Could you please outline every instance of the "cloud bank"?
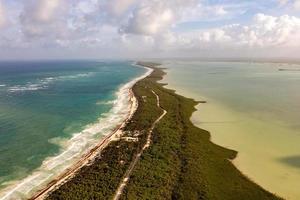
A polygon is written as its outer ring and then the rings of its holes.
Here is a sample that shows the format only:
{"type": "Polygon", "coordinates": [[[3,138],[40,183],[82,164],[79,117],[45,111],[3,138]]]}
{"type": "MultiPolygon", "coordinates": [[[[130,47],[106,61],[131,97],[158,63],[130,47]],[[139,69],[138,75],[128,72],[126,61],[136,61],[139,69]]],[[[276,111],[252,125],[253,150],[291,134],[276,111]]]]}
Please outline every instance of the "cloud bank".
{"type": "Polygon", "coordinates": [[[296,51],[300,51],[300,16],[297,14],[300,8],[300,0],[268,0],[264,3],[260,1],[242,2],[235,0],[228,0],[223,3],[207,0],[78,0],[22,0],[18,1],[2,0],[0,4],[0,59],[13,58],[79,58],[128,57],[175,57],[180,56],[203,57],[207,56],[214,57],[231,57],[264,56],[297,57],[296,51]]]}

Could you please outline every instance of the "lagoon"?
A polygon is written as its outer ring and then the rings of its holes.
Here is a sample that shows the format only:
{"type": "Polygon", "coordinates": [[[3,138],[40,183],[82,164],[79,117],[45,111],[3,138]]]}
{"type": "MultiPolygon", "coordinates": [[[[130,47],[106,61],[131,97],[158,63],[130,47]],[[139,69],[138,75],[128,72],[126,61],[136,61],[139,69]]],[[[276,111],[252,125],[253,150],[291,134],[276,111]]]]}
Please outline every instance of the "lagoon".
{"type": "Polygon", "coordinates": [[[199,100],[206,101],[208,103],[198,105],[197,110],[192,117],[192,121],[198,126],[211,132],[212,141],[222,146],[238,151],[238,156],[233,163],[248,177],[269,191],[288,199],[300,199],[300,161],[300,86],[300,71],[291,69],[300,69],[300,65],[292,64],[269,63],[225,62],[176,61],[166,61],[164,65],[167,69],[167,74],[163,82],[169,83],[168,88],[176,89],[177,93],[199,100]]]}

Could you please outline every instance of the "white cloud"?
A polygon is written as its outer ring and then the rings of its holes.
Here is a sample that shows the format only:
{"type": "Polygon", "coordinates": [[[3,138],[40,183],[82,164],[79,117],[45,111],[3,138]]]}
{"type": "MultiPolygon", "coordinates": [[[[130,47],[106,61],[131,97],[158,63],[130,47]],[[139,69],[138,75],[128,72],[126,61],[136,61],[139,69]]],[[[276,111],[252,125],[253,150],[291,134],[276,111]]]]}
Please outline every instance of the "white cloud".
{"type": "Polygon", "coordinates": [[[212,52],[217,51],[230,52],[234,49],[244,53],[250,49],[254,52],[258,50],[266,50],[272,48],[273,50],[294,49],[300,47],[300,18],[285,15],[277,17],[261,14],[257,14],[249,25],[234,24],[225,26],[218,28],[177,33],[171,32],[170,31],[163,34],[159,34],[158,36],[153,36],[152,47],[166,52],[179,51],[198,52],[203,50],[207,50],[212,52]]]}
{"type": "Polygon", "coordinates": [[[300,0],[278,0],[279,4],[279,5],[284,6],[290,6],[294,9],[296,10],[300,10],[300,0]]]}
{"type": "Polygon", "coordinates": [[[82,14],[87,14],[92,13],[98,10],[98,1],[96,0],[89,0],[91,1],[86,0],[82,0],[80,1],[75,5],[75,9],[79,10],[77,11],[84,13],[82,14]]]}
{"type": "Polygon", "coordinates": [[[174,14],[171,10],[167,8],[162,10],[159,10],[157,14],[148,7],[143,7],[143,8],[136,10],[132,18],[130,18],[128,25],[123,28],[123,31],[127,33],[140,34],[150,35],[155,34],[165,29],[169,28],[172,24],[175,18],[174,14]]]}
{"type": "Polygon", "coordinates": [[[47,23],[48,22],[52,20],[54,18],[55,14],[59,7],[60,6],[61,0],[42,0],[37,3],[36,8],[33,8],[35,9],[30,11],[33,11],[33,16],[32,16],[34,20],[47,23]]]}
{"type": "Polygon", "coordinates": [[[5,10],[1,0],[0,1],[0,28],[4,26],[6,22],[5,10]]]}
{"type": "MultiPolygon", "coordinates": [[[[262,14],[257,14],[254,20],[254,24],[246,31],[244,31],[245,35],[250,35],[251,32],[256,36],[257,40],[253,42],[263,46],[280,46],[282,47],[300,45],[300,18],[295,17],[287,15],[283,15],[279,17],[275,17],[269,16],[262,14]]],[[[247,39],[245,37],[245,42],[247,39]]]]}
{"type": "Polygon", "coordinates": [[[296,10],[300,10],[300,0],[295,0],[293,5],[296,10]]]}
{"type": "Polygon", "coordinates": [[[63,34],[63,32],[66,28],[66,20],[65,15],[67,5],[65,0],[29,0],[24,6],[24,10],[20,16],[20,21],[23,34],[29,38],[49,36],[50,34],[54,34],[54,37],[58,37],[58,36],[63,34]]]}
{"type": "Polygon", "coordinates": [[[158,0],[149,0],[147,1],[142,1],[138,6],[133,12],[127,24],[122,27],[121,32],[134,34],[138,34],[153,35],[166,30],[176,23],[182,16],[184,9],[189,8],[191,6],[196,4],[196,0],[166,0],[162,1],[158,0]]]}
{"type": "Polygon", "coordinates": [[[235,11],[230,11],[222,5],[206,5],[199,3],[199,4],[185,11],[181,20],[183,22],[193,21],[212,20],[214,19],[225,18],[229,15],[235,14],[235,11]]]}
{"type": "Polygon", "coordinates": [[[285,5],[290,1],[288,0],[278,0],[278,1],[281,6],[285,5]]]}
{"type": "MultiPolygon", "coordinates": [[[[89,54],[91,49],[102,51],[106,52],[118,52],[125,55],[161,55],[161,52],[171,55],[176,52],[200,54],[207,51],[212,53],[220,51],[227,53],[236,51],[240,52],[257,51],[257,49],[300,49],[300,18],[289,15],[271,16],[264,14],[255,14],[249,23],[237,18],[256,6],[248,3],[235,4],[230,1],[224,4],[218,3],[211,4],[207,1],[201,0],[24,0],[20,1],[0,0],[0,28],[2,24],[0,35],[0,48],[6,47],[17,49],[23,48],[44,50],[49,49],[70,50],[81,52],[77,55],[89,54]],[[239,23],[226,25],[229,21],[228,19],[234,19],[239,23]],[[216,28],[203,28],[212,26],[212,24],[216,24],[216,28]],[[216,23],[208,23],[208,21],[219,21],[216,23]],[[182,27],[189,27],[189,30],[182,27]]],[[[300,0],[279,0],[282,6],[298,8],[300,0]]]]}
{"type": "Polygon", "coordinates": [[[126,12],[130,7],[131,6],[137,2],[137,0],[110,0],[107,2],[107,6],[110,13],[116,16],[120,16],[126,12]]]}

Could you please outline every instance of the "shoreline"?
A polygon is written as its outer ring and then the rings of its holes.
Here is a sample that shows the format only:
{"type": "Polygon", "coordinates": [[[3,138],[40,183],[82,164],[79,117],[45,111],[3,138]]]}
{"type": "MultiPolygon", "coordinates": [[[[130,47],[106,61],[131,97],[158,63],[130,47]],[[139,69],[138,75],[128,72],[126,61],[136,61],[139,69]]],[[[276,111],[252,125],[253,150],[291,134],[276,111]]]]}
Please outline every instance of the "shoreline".
{"type": "MultiPolygon", "coordinates": [[[[63,184],[73,177],[80,169],[86,165],[92,164],[96,156],[101,153],[101,151],[107,147],[113,140],[120,137],[123,133],[122,128],[126,127],[126,124],[132,117],[136,111],[138,106],[138,102],[132,90],[133,85],[137,83],[138,81],[143,79],[151,74],[152,70],[149,68],[140,66],[138,67],[142,67],[148,70],[141,76],[134,79],[123,86],[124,87],[130,85],[128,89],[130,105],[130,110],[125,120],[115,128],[112,132],[101,139],[101,141],[86,154],[84,155],[82,159],[78,161],[69,169],[68,169],[62,174],[55,179],[50,182],[46,187],[30,198],[30,200],[37,200],[46,198],[49,194],[58,188],[63,184]]],[[[133,66],[138,66],[138,65],[133,64],[133,66]]]]}
{"type": "MultiPolygon", "coordinates": [[[[299,168],[295,164],[300,158],[296,156],[299,151],[299,147],[296,141],[300,141],[297,132],[296,123],[292,122],[294,116],[287,116],[293,113],[291,109],[287,107],[287,102],[291,102],[290,105],[294,102],[295,96],[287,92],[281,95],[273,94],[276,89],[272,88],[261,97],[261,101],[255,101],[255,95],[248,95],[259,93],[260,87],[257,91],[257,85],[250,89],[248,94],[244,91],[238,91],[243,87],[248,88],[249,83],[255,80],[258,82],[262,80],[261,76],[265,77],[269,84],[276,78],[281,80],[286,84],[275,87],[280,91],[291,83],[290,77],[298,77],[298,74],[281,74],[275,69],[267,64],[261,65],[255,65],[245,69],[244,65],[236,64],[238,65],[224,64],[228,67],[232,66],[234,70],[225,68],[226,74],[210,75],[208,70],[219,72],[217,67],[223,65],[219,64],[212,64],[212,68],[205,63],[191,64],[187,61],[185,66],[184,63],[175,63],[174,69],[169,63],[165,66],[169,67],[168,74],[161,83],[169,83],[167,88],[176,90],[176,93],[199,100],[207,100],[208,104],[199,105],[196,107],[197,111],[192,115],[192,122],[198,127],[211,132],[211,138],[212,142],[226,148],[236,150],[238,153],[236,157],[232,162],[239,171],[249,179],[267,190],[287,199],[299,199],[299,191],[296,189],[299,184],[299,168]],[[241,77],[247,76],[245,85],[238,86],[231,84],[235,81],[238,83],[243,80],[238,76],[239,70],[243,70],[241,77]],[[223,86],[218,84],[218,78],[230,82],[223,86]],[[253,110],[248,113],[245,105],[252,106],[253,110]],[[285,115],[279,116],[277,109],[283,110],[285,115]],[[181,78],[183,72],[187,78],[191,76],[190,80],[186,78],[181,78]],[[272,100],[270,93],[275,95],[275,100],[272,100]],[[282,101],[282,105],[278,106],[278,101],[282,101]],[[197,74],[202,78],[197,81],[197,74]],[[236,99],[240,99],[243,103],[240,104],[236,99]],[[262,108],[263,106],[267,109],[258,110],[257,108],[262,108]],[[295,130],[290,126],[295,124],[295,130]],[[196,68],[203,65],[203,69],[196,68]],[[265,141],[269,141],[267,147],[265,141]],[[280,183],[284,181],[284,186],[280,183]],[[259,73],[258,77],[254,76],[259,73]],[[195,86],[199,83],[199,87],[195,86]],[[296,187],[289,187],[292,185],[296,187]]],[[[270,86],[266,84],[263,88],[265,89],[270,86]]],[[[290,90],[293,91],[295,87],[291,86],[290,90]]]]}
{"type": "MultiPolygon", "coordinates": [[[[61,185],[66,182],[73,177],[78,170],[84,166],[90,164],[92,164],[94,158],[115,138],[117,134],[123,135],[122,134],[122,129],[128,120],[132,117],[132,113],[136,112],[135,111],[136,103],[134,99],[135,98],[131,96],[131,108],[127,118],[126,119],[123,123],[117,126],[115,130],[113,130],[113,132],[101,139],[100,143],[98,144],[93,148],[85,155],[84,155],[82,159],[76,162],[76,163],[55,179],[50,182],[44,189],[40,191],[32,197],[30,199],[34,200],[35,199],[42,199],[44,198],[50,193],[61,185]]],[[[132,95],[131,89],[130,91],[130,95],[132,95]]]]}
{"type": "MultiPolygon", "coordinates": [[[[272,171],[269,169],[273,176],[265,176],[260,173],[267,168],[262,168],[261,172],[257,166],[255,171],[251,165],[255,166],[257,162],[262,167],[270,167],[270,166],[274,167],[274,164],[269,161],[265,164],[265,163],[261,164],[261,159],[255,159],[249,152],[245,152],[243,148],[239,148],[239,146],[233,142],[228,142],[227,138],[233,138],[230,134],[226,139],[222,138],[225,136],[219,136],[216,134],[220,134],[220,128],[212,128],[212,126],[208,124],[200,124],[192,120],[194,118],[193,115],[191,119],[194,124],[196,126],[203,129],[208,130],[211,134],[211,141],[216,144],[228,149],[231,149],[237,152],[236,156],[231,162],[236,168],[238,170],[248,179],[254,183],[262,187],[266,190],[279,196],[285,199],[297,199],[294,192],[292,191],[281,190],[276,187],[272,186],[272,181],[268,179],[269,177],[278,176],[277,171],[272,171]]],[[[220,115],[222,112],[228,112],[230,109],[221,104],[217,104],[218,110],[220,115]]],[[[195,115],[198,116],[200,115],[205,116],[210,108],[205,108],[205,113],[203,110],[196,108],[198,113],[195,115]]],[[[238,131],[233,131],[237,133],[243,131],[241,126],[238,125],[234,127],[238,131]]],[[[240,115],[240,113],[236,111],[232,111],[230,114],[240,115]]],[[[279,167],[279,175],[282,175],[282,167],[279,167]]],[[[250,124],[253,123],[254,119],[250,118],[253,121],[246,121],[250,124]]],[[[242,135],[236,141],[242,141],[242,135]]],[[[261,137],[262,141],[264,141],[265,137],[261,137]]],[[[273,180],[275,184],[278,182],[273,180]]],[[[279,136],[274,134],[274,137],[279,136]]],[[[288,171],[292,174],[294,172],[288,171]]],[[[264,159],[263,155],[260,156],[264,159]]],[[[215,114],[219,114],[217,113],[211,112],[215,114]]],[[[248,133],[247,130],[244,132],[248,133]]],[[[262,152],[260,151],[254,151],[257,152],[262,152]]],[[[278,122],[273,122],[274,124],[278,122]]],[[[260,143],[256,145],[261,145],[260,143]]],[[[276,167],[272,169],[277,169],[276,167]]],[[[262,124],[267,122],[263,122],[262,124]]]]}
{"type": "MultiPolygon", "coordinates": [[[[252,178],[247,175],[244,171],[240,169],[239,165],[237,162],[237,160],[239,156],[239,152],[235,149],[230,148],[229,146],[225,146],[224,144],[221,144],[213,139],[214,137],[211,132],[211,131],[198,124],[193,120],[193,116],[197,111],[200,112],[200,110],[196,108],[199,106],[199,105],[207,103],[207,100],[197,100],[196,98],[188,97],[186,97],[190,95],[184,95],[180,93],[176,87],[173,87],[169,85],[169,83],[164,80],[163,79],[160,83],[164,84],[164,88],[171,90],[173,90],[176,95],[178,95],[182,96],[186,98],[190,98],[197,103],[195,107],[195,112],[191,115],[190,120],[194,126],[199,127],[197,128],[203,129],[209,132],[211,136],[210,141],[214,144],[226,149],[231,150],[236,152],[236,154],[234,158],[229,160],[235,167],[240,173],[252,182],[262,187],[256,180],[255,182],[255,178],[252,178]]],[[[266,189],[268,192],[273,193],[272,191],[266,189]]],[[[203,97],[205,96],[200,95],[203,97]]],[[[205,99],[207,99],[206,97],[205,99]]]]}
{"type": "MultiPolygon", "coordinates": [[[[233,171],[236,171],[241,174],[242,178],[243,177],[256,187],[257,187],[258,190],[261,190],[266,192],[266,196],[269,196],[268,199],[276,199],[276,198],[280,199],[281,198],[276,196],[276,195],[272,197],[273,192],[265,189],[260,185],[241,171],[235,163],[235,161],[238,156],[238,152],[234,150],[227,147],[221,146],[216,143],[215,144],[213,140],[211,140],[211,133],[206,130],[204,130],[192,121],[192,116],[197,109],[196,106],[197,106],[202,103],[206,103],[206,101],[197,100],[193,98],[191,98],[187,96],[182,96],[176,89],[176,88],[169,87],[168,88],[169,84],[168,82],[164,82],[163,78],[162,80],[161,80],[157,83],[161,84],[164,89],[172,91],[172,93],[185,99],[188,99],[194,102],[195,102],[194,107],[195,110],[193,111],[188,119],[192,124],[194,126],[206,132],[210,135],[209,140],[208,138],[209,143],[212,143],[213,145],[223,149],[226,151],[229,151],[234,152],[233,155],[228,158],[227,157],[227,161],[231,163],[234,167],[233,171]]],[[[162,65],[162,69],[164,69],[163,67],[162,65]]]]}
{"type": "Polygon", "coordinates": [[[221,200],[244,199],[281,199],[253,182],[246,177],[230,162],[236,156],[236,152],[217,145],[210,141],[210,133],[193,125],[190,118],[198,102],[192,99],[176,94],[174,90],[164,88],[164,84],[158,83],[166,73],[161,68],[157,68],[158,64],[141,62],[140,65],[152,67],[154,70],[151,75],[140,81],[132,88],[140,105],[131,120],[125,127],[123,136],[110,144],[92,164],[79,171],[74,177],[48,196],[47,200],[63,199],[67,198],[76,199],[111,199],[118,191],[118,186],[126,181],[126,185],[121,195],[121,199],[212,199],[221,200]],[[167,112],[161,122],[156,124],[151,140],[151,144],[145,151],[132,171],[131,164],[147,143],[148,133],[155,121],[159,118],[161,111],[157,106],[157,98],[153,95],[153,91],[159,98],[161,108],[167,112]],[[127,136],[137,140],[126,141],[127,136]]]}
{"type": "MultiPolygon", "coordinates": [[[[132,91],[132,87],[140,80],[148,76],[153,71],[149,68],[138,66],[146,69],[147,71],[140,76],[133,79],[121,86],[117,91],[117,96],[116,101],[120,101],[121,105],[124,98],[124,90],[127,94],[125,98],[127,98],[129,104],[125,107],[130,107],[128,111],[127,115],[124,120],[114,126],[116,127],[107,134],[103,135],[99,142],[92,146],[94,147],[82,154],[79,159],[74,160],[73,163],[63,168],[61,172],[52,173],[42,180],[40,184],[45,184],[44,186],[32,185],[32,188],[25,193],[21,192],[21,196],[14,194],[16,192],[20,192],[19,189],[30,182],[39,176],[42,171],[40,168],[45,164],[51,163],[51,159],[55,160],[60,156],[64,154],[68,149],[65,150],[57,155],[53,157],[49,157],[45,159],[40,167],[31,174],[30,174],[23,179],[14,181],[12,181],[16,183],[3,188],[2,196],[0,196],[0,200],[4,200],[17,198],[34,199],[42,199],[46,197],[50,192],[66,182],[79,170],[84,166],[91,164],[97,155],[112,141],[119,135],[122,135],[122,129],[126,124],[128,120],[132,117],[138,106],[138,103],[132,91]],[[49,177],[54,176],[51,178],[49,177]]],[[[69,142],[85,131],[75,134],[68,140],[69,142]]],[[[116,108],[120,105],[115,104],[111,109],[111,111],[119,108],[116,108]]],[[[87,126],[87,130],[91,129],[94,124],[92,124],[87,126]]],[[[50,170],[54,169],[56,166],[54,165],[50,170]]],[[[118,113],[112,113],[113,116],[118,113]]],[[[69,159],[72,160],[73,156],[69,159]]]]}
{"type": "MultiPolygon", "coordinates": [[[[122,124],[118,125],[116,129],[113,132],[101,139],[100,143],[98,144],[93,148],[85,155],[84,155],[82,159],[76,162],[71,168],[66,170],[66,171],[48,184],[45,189],[42,190],[32,197],[30,199],[34,200],[35,199],[41,199],[45,198],[48,194],[57,188],[63,183],[68,181],[68,179],[72,178],[79,169],[86,165],[87,165],[91,163],[92,164],[94,158],[112,141],[117,134],[123,135],[122,134],[121,128],[123,128],[126,123],[126,121],[130,120],[131,117],[134,112],[135,106],[136,108],[134,97],[131,97],[131,108],[127,118],[126,119],[122,124]]],[[[132,95],[131,89],[130,91],[130,95],[132,95]]]]}

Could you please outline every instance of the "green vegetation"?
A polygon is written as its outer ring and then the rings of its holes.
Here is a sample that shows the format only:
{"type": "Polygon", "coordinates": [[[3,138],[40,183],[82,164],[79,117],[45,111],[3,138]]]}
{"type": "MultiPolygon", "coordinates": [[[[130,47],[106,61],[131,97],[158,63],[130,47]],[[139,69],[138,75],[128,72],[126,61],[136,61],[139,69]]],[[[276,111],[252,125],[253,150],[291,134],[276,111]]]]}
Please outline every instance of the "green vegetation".
{"type": "MultiPolygon", "coordinates": [[[[121,199],[201,199],[224,200],[280,199],[249,180],[234,167],[230,160],[235,158],[236,152],[216,145],[210,142],[210,134],[206,131],[195,127],[189,120],[191,115],[195,110],[196,101],[175,94],[172,90],[166,89],[158,82],[164,75],[163,70],[155,68],[154,72],[148,77],[138,82],[133,88],[134,92],[138,99],[139,107],[133,118],[125,128],[126,135],[130,136],[136,131],[140,131],[139,142],[126,142],[122,140],[111,143],[92,164],[81,169],[79,173],[73,178],[51,194],[47,199],[111,199],[131,160],[146,141],[147,131],[161,112],[156,105],[156,100],[152,90],[159,95],[162,107],[168,111],[167,115],[158,123],[153,132],[152,144],[145,152],[135,168],[121,199]]],[[[138,63],[145,66],[156,67],[155,63],[138,63]]]]}
{"type": "Polygon", "coordinates": [[[146,141],[147,131],[158,117],[161,111],[156,107],[156,98],[150,90],[144,88],[143,80],[133,87],[133,91],[139,103],[139,107],[132,118],[127,124],[124,129],[124,137],[131,136],[136,132],[140,133],[139,137],[139,142],[127,142],[123,140],[111,142],[107,148],[105,148],[92,164],[84,167],[71,179],[50,194],[46,199],[49,200],[79,200],[88,199],[86,200],[95,199],[111,199],[115,192],[134,155],[140,150],[146,141]],[[143,96],[148,98],[144,101],[143,96]]]}

